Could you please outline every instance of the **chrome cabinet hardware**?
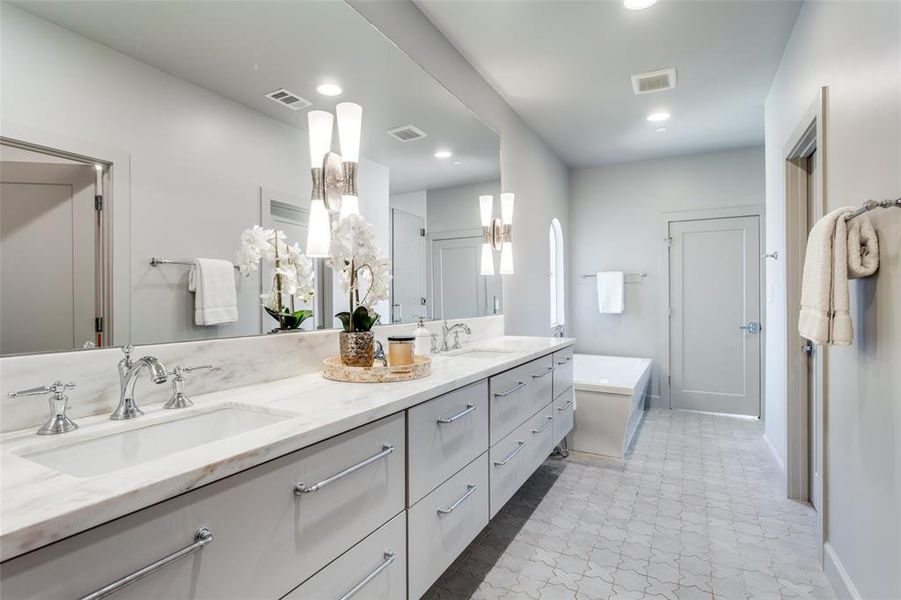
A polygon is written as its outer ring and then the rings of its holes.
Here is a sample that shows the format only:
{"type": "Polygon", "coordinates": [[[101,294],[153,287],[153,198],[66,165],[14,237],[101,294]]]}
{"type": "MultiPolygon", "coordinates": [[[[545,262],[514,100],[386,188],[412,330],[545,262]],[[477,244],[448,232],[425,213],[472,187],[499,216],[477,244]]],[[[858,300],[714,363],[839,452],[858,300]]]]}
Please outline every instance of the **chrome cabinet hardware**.
{"type": "Polygon", "coordinates": [[[167,381],[169,375],[165,367],[159,360],[152,356],[145,356],[135,361],[130,358],[134,349],[132,345],[127,345],[122,349],[126,356],[117,364],[120,378],[120,402],[116,409],[110,416],[110,420],[126,420],[138,417],[144,414],[137,405],[134,396],[134,388],[137,378],[143,369],[147,369],[154,383],[161,384],[167,381]]]}
{"type": "Polygon", "coordinates": [[[474,411],[476,407],[473,403],[468,403],[465,409],[461,411],[456,414],[449,417],[439,418],[437,421],[438,424],[448,424],[453,422],[474,411]]]}
{"type": "Polygon", "coordinates": [[[173,393],[169,400],[163,406],[164,409],[177,409],[191,407],[193,403],[184,392],[185,380],[184,374],[199,370],[204,370],[213,369],[212,365],[203,365],[195,367],[185,367],[177,366],[172,370],[173,380],[173,393]]]}
{"type": "Polygon", "coordinates": [[[476,491],[477,486],[472,484],[468,484],[466,492],[459,498],[450,506],[446,508],[439,508],[436,512],[440,515],[450,514],[457,508],[471,495],[476,491]]]}
{"type": "Polygon", "coordinates": [[[574,405],[574,400],[570,398],[563,406],[559,407],[557,407],[557,410],[562,412],[574,405]]]}
{"type": "Polygon", "coordinates": [[[9,393],[7,397],[12,398],[50,394],[49,404],[51,411],[51,415],[47,422],[37,430],[37,435],[47,435],[67,433],[79,427],[65,414],[68,407],[68,397],[64,392],[77,386],[74,382],[65,383],[58,380],[49,385],[9,393]]]}
{"type": "Polygon", "coordinates": [[[339,600],[347,600],[357,593],[371,581],[392,564],[396,558],[396,554],[390,550],[386,550],[383,555],[383,562],[374,570],[356,584],[347,592],[341,596],[339,600]]]}
{"type": "Polygon", "coordinates": [[[526,385],[526,382],[519,381],[516,386],[504,392],[500,392],[494,393],[494,397],[504,397],[509,395],[520,389],[526,385]]]}
{"type": "Polygon", "coordinates": [[[539,379],[544,377],[548,375],[553,371],[553,367],[547,367],[545,371],[541,373],[535,374],[530,375],[534,379],[539,379]]]}
{"type": "Polygon", "coordinates": [[[167,556],[84,597],[80,600],[96,600],[104,598],[141,579],[157,571],[182,558],[201,549],[213,540],[213,536],[210,530],[206,527],[198,529],[195,533],[193,543],[167,556]]]}
{"type": "Polygon", "coordinates": [[[303,482],[299,482],[295,485],[294,490],[295,495],[300,495],[317,491],[376,462],[392,453],[396,449],[393,445],[385,443],[383,447],[382,451],[315,484],[311,486],[306,486],[303,482]]]}
{"type": "Polygon", "coordinates": [[[561,360],[556,363],[559,366],[563,366],[573,360],[572,357],[566,357],[565,359],[561,360]]]}
{"type": "Polygon", "coordinates": [[[739,329],[744,330],[751,334],[756,334],[760,332],[762,328],[760,322],[750,321],[746,324],[739,326],[739,329]]]}
{"type": "Polygon", "coordinates": [[[518,454],[521,450],[526,444],[525,442],[520,440],[521,441],[517,441],[517,447],[509,454],[503,459],[499,461],[494,462],[495,466],[504,466],[518,454]]]}
{"type": "Polygon", "coordinates": [[[537,429],[531,429],[532,434],[537,434],[542,432],[548,428],[554,420],[555,418],[552,414],[545,417],[547,419],[546,423],[537,429]]]}

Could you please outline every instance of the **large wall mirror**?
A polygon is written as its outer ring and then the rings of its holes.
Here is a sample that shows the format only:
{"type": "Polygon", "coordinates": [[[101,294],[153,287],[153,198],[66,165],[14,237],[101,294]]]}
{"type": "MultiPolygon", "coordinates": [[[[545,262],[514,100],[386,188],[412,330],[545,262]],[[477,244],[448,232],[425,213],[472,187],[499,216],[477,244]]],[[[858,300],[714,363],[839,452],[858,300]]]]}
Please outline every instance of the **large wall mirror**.
{"type": "MultiPolygon", "coordinates": [[[[2,2],[2,103],[0,115],[2,194],[0,198],[0,355],[267,334],[278,324],[260,305],[272,275],[264,268],[245,277],[235,268],[237,318],[217,325],[198,325],[189,278],[195,258],[237,260],[242,232],[255,225],[276,229],[304,249],[310,230],[311,171],[307,113],[315,109],[334,112],[338,102],[355,102],[363,108],[357,184],[360,212],[373,226],[376,242],[392,262],[391,297],[375,307],[382,323],[492,315],[502,311],[500,275],[480,275],[481,227],[478,196],[500,194],[499,139],[470,110],[344,2],[109,2],[91,1],[2,2]]],[[[334,328],[342,296],[335,276],[320,258],[315,266],[316,295],[304,305],[313,313],[300,329],[334,328]]]]}

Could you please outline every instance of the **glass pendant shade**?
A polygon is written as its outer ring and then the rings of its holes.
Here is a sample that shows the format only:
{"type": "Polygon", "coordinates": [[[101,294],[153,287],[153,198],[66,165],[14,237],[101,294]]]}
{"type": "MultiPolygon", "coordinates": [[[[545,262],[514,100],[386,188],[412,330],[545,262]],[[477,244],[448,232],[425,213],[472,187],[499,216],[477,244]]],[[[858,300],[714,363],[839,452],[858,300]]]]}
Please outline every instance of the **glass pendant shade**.
{"type": "Polygon", "coordinates": [[[316,110],[308,112],[308,116],[311,168],[322,168],[324,156],[331,151],[332,135],[334,117],[330,112],[316,110]]]}
{"type": "Polygon", "coordinates": [[[359,162],[359,155],[361,132],[362,112],[362,108],[359,104],[344,102],[336,105],[336,110],[338,125],[338,132],[341,149],[342,160],[346,162],[359,162]]]}
{"type": "Polygon", "coordinates": [[[357,196],[344,195],[342,198],[339,218],[344,218],[351,214],[359,215],[359,204],[357,196]]]}
{"type": "Polygon", "coordinates": [[[492,250],[490,244],[486,243],[482,243],[481,258],[480,275],[495,275],[494,267],[494,263],[492,250]]]}
{"type": "Polygon", "coordinates": [[[330,223],[328,213],[323,200],[321,199],[312,200],[310,212],[306,255],[311,258],[318,257],[329,257],[330,235],[330,223]]]}
{"type": "Polygon", "coordinates": [[[501,217],[504,225],[511,225],[513,220],[513,213],[515,198],[515,194],[510,192],[505,192],[500,194],[501,200],[501,217]]]}
{"type": "Polygon", "coordinates": [[[483,195],[479,197],[481,223],[482,227],[489,227],[491,224],[493,208],[493,196],[489,195],[483,195]]]}
{"type": "Polygon", "coordinates": [[[509,275],[514,273],[513,262],[513,257],[512,242],[504,242],[502,245],[500,261],[500,274],[505,275],[509,275]]]}

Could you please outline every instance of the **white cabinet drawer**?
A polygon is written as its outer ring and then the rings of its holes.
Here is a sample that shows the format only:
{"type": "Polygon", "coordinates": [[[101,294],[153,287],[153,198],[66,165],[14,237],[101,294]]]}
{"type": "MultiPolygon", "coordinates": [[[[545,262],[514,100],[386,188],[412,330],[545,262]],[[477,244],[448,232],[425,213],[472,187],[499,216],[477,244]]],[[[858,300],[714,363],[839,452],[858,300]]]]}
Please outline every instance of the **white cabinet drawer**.
{"type": "Polygon", "coordinates": [[[554,446],[558,444],[573,428],[574,422],[574,390],[570,388],[555,398],[553,405],[555,418],[553,428],[554,432],[553,439],[554,446]]]}
{"type": "Polygon", "coordinates": [[[554,353],[553,358],[554,365],[553,384],[553,397],[556,398],[573,385],[573,358],[574,352],[572,348],[567,348],[554,353]]]}
{"type": "Polygon", "coordinates": [[[404,511],[363,540],[287,595],[283,600],[332,600],[355,597],[361,600],[395,600],[406,598],[406,512],[404,511]]]}
{"type": "Polygon", "coordinates": [[[550,403],[530,418],[508,436],[490,449],[489,463],[490,493],[490,515],[492,519],[550,453],[553,447],[552,438],[554,420],[550,403]]]}
{"type": "Polygon", "coordinates": [[[409,588],[410,597],[418,600],[488,523],[489,515],[488,453],[486,452],[408,510],[409,520],[409,588]]]}
{"type": "Polygon", "coordinates": [[[506,436],[542,407],[552,400],[552,356],[548,355],[489,378],[490,406],[490,443],[493,445],[506,436]]]}
{"type": "Polygon", "coordinates": [[[404,414],[393,416],[285,456],[3,563],[0,577],[4,598],[40,598],[44,600],[80,598],[131,574],[193,543],[196,529],[207,526],[214,539],[199,550],[116,592],[115,598],[217,599],[279,598],[405,508],[405,439],[404,414]],[[393,445],[394,451],[312,493],[295,495],[295,484],[301,481],[310,486],[383,451],[385,444],[393,445]]]}
{"type": "Polygon", "coordinates": [[[414,504],[482,453],[488,449],[488,384],[486,379],[416,406],[408,411],[408,466],[408,507],[414,504]]]}

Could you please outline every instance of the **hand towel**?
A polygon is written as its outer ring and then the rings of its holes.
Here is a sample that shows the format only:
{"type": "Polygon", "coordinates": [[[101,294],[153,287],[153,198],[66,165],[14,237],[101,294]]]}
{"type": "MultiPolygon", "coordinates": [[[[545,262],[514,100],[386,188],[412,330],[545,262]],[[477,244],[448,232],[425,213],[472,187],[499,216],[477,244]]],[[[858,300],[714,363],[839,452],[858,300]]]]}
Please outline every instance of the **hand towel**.
{"type": "Polygon", "coordinates": [[[599,308],[599,312],[603,314],[621,314],[624,310],[624,273],[620,271],[609,271],[605,272],[598,272],[596,276],[597,282],[597,289],[599,308]]]}
{"type": "Polygon", "coordinates": [[[851,343],[853,332],[849,310],[848,275],[848,225],[843,216],[853,211],[854,207],[844,207],[831,212],[816,222],[809,235],[802,277],[801,302],[798,329],[800,335],[818,344],[846,345],[851,343]]]}
{"type": "Polygon", "coordinates": [[[848,268],[849,278],[859,278],[873,275],[879,268],[879,253],[878,236],[868,216],[864,214],[854,218],[848,222],[848,268]]]}
{"type": "Polygon", "coordinates": [[[195,293],[195,325],[207,326],[233,322],[237,321],[238,317],[234,267],[230,261],[215,259],[197,258],[194,263],[189,274],[188,289],[195,293]]]}

